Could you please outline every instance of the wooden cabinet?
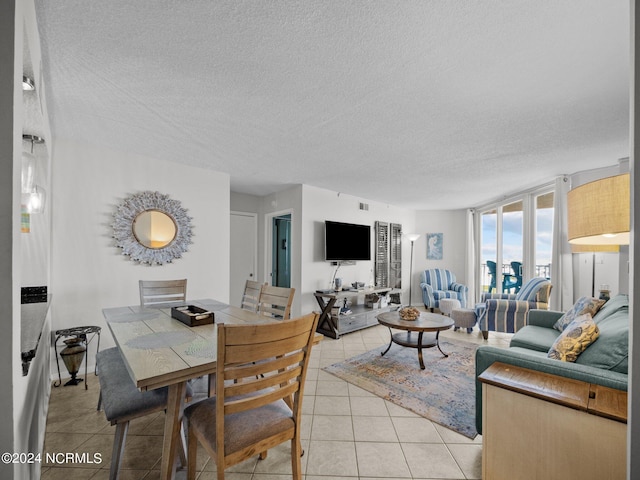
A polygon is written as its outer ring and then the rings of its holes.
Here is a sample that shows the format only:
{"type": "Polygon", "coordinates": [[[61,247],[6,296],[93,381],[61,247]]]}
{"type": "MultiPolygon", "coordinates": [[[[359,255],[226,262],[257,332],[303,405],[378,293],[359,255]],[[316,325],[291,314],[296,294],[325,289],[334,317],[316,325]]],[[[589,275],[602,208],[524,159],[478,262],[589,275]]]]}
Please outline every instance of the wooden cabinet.
{"type": "Polygon", "coordinates": [[[377,315],[397,307],[397,305],[391,305],[380,308],[370,308],[364,302],[365,295],[375,293],[384,295],[391,293],[400,292],[391,288],[378,288],[359,291],[347,291],[324,293],[326,292],[315,292],[314,294],[321,309],[321,313],[318,324],[317,331],[332,338],[339,338],[340,335],[372,326],[378,324],[377,319],[377,315]],[[341,307],[345,299],[349,299],[351,303],[350,307],[351,313],[345,314],[341,314],[335,311],[333,312],[334,307],[341,307]]]}
{"type": "Polygon", "coordinates": [[[497,479],[524,480],[559,478],[578,478],[582,480],[626,479],[627,392],[496,362],[479,376],[483,386],[483,480],[497,479]]]}

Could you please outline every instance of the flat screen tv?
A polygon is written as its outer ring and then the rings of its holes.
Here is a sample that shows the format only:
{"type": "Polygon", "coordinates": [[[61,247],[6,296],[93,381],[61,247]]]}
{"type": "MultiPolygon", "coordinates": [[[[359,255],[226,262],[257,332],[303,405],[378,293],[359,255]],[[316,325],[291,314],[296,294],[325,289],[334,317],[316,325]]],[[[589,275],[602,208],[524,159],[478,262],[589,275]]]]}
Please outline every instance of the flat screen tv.
{"type": "Polygon", "coordinates": [[[325,221],[325,259],[328,261],[367,260],[371,260],[371,253],[370,226],[330,221],[325,221]]]}

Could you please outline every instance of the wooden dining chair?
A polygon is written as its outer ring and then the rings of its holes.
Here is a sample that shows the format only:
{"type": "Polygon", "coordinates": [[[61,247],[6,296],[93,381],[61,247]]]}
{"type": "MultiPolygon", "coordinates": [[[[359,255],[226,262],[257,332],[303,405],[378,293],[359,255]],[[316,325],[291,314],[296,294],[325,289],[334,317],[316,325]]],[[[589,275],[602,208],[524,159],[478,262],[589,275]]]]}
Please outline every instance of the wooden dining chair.
{"type": "Polygon", "coordinates": [[[262,284],[262,283],[250,280],[247,280],[245,286],[242,298],[241,304],[241,308],[247,310],[254,312],[258,312],[260,304],[260,299],[263,287],[267,285],[266,283],[262,284]]]}
{"type": "Polygon", "coordinates": [[[218,324],[216,375],[216,395],[196,403],[186,408],[184,414],[188,421],[188,437],[187,480],[195,480],[198,442],[216,463],[218,480],[224,480],[226,468],[236,464],[287,441],[291,440],[291,459],[293,479],[301,480],[301,450],[300,435],[303,392],[309,359],[319,315],[314,313],[299,318],[262,324],[226,325],[222,323],[218,324]]]}
{"type": "Polygon", "coordinates": [[[265,315],[275,318],[285,319],[285,320],[290,318],[292,304],[295,292],[295,288],[288,288],[265,285],[260,296],[260,307],[259,312],[265,315]]]}
{"type": "Polygon", "coordinates": [[[177,280],[139,280],[140,306],[150,306],[172,302],[184,302],[186,298],[187,279],[181,279],[177,280]]]}

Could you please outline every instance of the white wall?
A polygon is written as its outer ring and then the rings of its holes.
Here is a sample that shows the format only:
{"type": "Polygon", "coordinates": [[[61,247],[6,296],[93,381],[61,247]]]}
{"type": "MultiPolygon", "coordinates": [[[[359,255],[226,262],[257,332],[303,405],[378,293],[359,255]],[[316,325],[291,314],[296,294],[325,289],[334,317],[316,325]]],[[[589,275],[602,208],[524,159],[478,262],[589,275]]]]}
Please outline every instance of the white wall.
{"type": "Polygon", "coordinates": [[[621,291],[619,284],[619,268],[620,264],[619,259],[619,253],[611,252],[597,252],[595,253],[580,253],[572,254],[573,266],[573,290],[574,302],[581,297],[593,295],[598,298],[601,285],[605,284],[609,286],[611,298],[619,293],[628,293],[628,291],[621,291]],[[595,278],[594,275],[594,257],[595,259],[595,278]]]}
{"type": "Polygon", "coordinates": [[[258,213],[262,202],[262,197],[246,194],[235,192],[230,192],[230,210],[233,211],[249,213],[258,213]]]}
{"type": "MultiPolygon", "coordinates": [[[[236,193],[231,193],[231,210],[258,213],[258,280],[271,283],[269,255],[270,250],[269,219],[275,214],[292,213],[292,270],[291,285],[297,289],[292,308],[292,315],[298,315],[320,309],[312,293],[318,289],[328,288],[335,269],[329,262],[324,261],[324,220],[330,220],[370,225],[372,229],[372,253],[373,255],[374,229],[375,221],[403,224],[404,231],[413,227],[414,219],[414,211],[399,208],[336,192],[306,185],[297,185],[283,191],[262,197],[257,197],[236,193]],[[359,202],[369,203],[369,211],[359,210],[359,202]],[[255,205],[258,198],[260,205],[255,205]]],[[[368,283],[373,273],[374,260],[366,262],[358,262],[353,266],[341,266],[338,274],[347,285],[354,281],[362,281],[368,283]]],[[[403,246],[403,263],[409,260],[409,249],[408,243],[403,246]]],[[[408,269],[403,268],[403,284],[408,291],[408,269]]]]}
{"type": "Polygon", "coordinates": [[[283,191],[262,197],[258,221],[258,230],[259,234],[258,245],[258,279],[272,285],[271,270],[271,229],[269,224],[274,215],[291,213],[291,286],[296,289],[292,306],[292,316],[298,316],[301,312],[301,298],[300,293],[303,287],[301,283],[303,263],[301,259],[302,244],[301,227],[303,213],[302,204],[302,185],[297,185],[283,191]]]}
{"type": "Polygon", "coordinates": [[[466,210],[451,210],[447,211],[420,211],[416,213],[416,222],[415,233],[421,234],[414,246],[413,285],[412,304],[422,304],[422,292],[419,285],[421,272],[427,269],[442,268],[450,270],[455,274],[457,282],[467,284],[465,276],[466,254],[466,210]],[[426,233],[443,233],[443,260],[427,260],[426,233]]]}
{"type": "MultiPolygon", "coordinates": [[[[3,353],[1,374],[2,384],[6,386],[0,395],[0,405],[2,430],[0,442],[5,452],[39,452],[43,445],[50,387],[49,376],[49,351],[47,343],[50,327],[50,315],[45,319],[42,332],[44,337],[31,364],[27,375],[23,376],[20,354],[21,346],[21,320],[20,287],[27,285],[48,285],[50,266],[49,262],[50,230],[48,211],[32,218],[32,234],[21,234],[20,204],[21,200],[21,154],[23,149],[22,134],[37,133],[46,139],[50,139],[44,80],[40,74],[40,42],[35,16],[35,7],[32,0],[3,2],[0,29],[2,36],[0,55],[4,60],[0,81],[3,93],[0,110],[5,114],[0,120],[0,150],[2,154],[2,196],[0,218],[3,233],[11,236],[11,240],[3,239],[4,252],[0,256],[0,270],[3,283],[3,305],[12,306],[11,320],[4,323],[1,349],[3,353]],[[27,69],[30,64],[37,90],[23,93],[21,87],[21,76],[27,69]],[[12,96],[14,100],[10,106],[7,102],[12,96]]],[[[40,464],[0,464],[0,478],[39,478],[40,464]]],[[[36,153],[38,172],[37,183],[48,190],[49,145],[45,143],[36,153]]]]}
{"type": "MultiPolygon", "coordinates": [[[[13,1],[0,3],[0,58],[5,62],[0,70],[0,159],[0,246],[0,300],[6,308],[3,321],[3,333],[0,337],[0,376],[4,388],[0,389],[0,435],[0,451],[5,452],[12,452],[17,445],[14,441],[14,408],[16,396],[12,387],[21,373],[20,350],[20,300],[19,292],[20,272],[19,267],[20,251],[19,222],[19,187],[20,143],[17,138],[21,133],[21,94],[17,86],[17,73],[22,67],[22,26],[20,8],[13,1]]],[[[12,478],[14,466],[1,463],[0,468],[0,478],[12,478]]],[[[19,388],[20,393],[24,393],[24,388],[19,388]]]]}
{"type": "MultiPolygon", "coordinates": [[[[347,286],[356,280],[369,284],[374,268],[374,227],[376,221],[401,224],[404,232],[412,232],[414,228],[414,211],[310,186],[304,185],[302,189],[302,273],[300,297],[301,301],[301,314],[320,309],[312,293],[319,289],[328,289],[336,267],[324,260],[324,221],[328,220],[368,225],[372,226],[372,261],[358,261],[354,266],[341,266],[337,274],[347,286]],[[359,210],[359,202],[369,203],[369,211],[359,210]]],[[[408,242],[403,242],[402,256],[403,264],[403,301],[408,300],[408,284],[409,276],[408,263],[410,250],[408,242]]]]}
{"type": "MultiPolygon", "coordinates": [[[[228,175],[105,149],[101,150],[65,141],[56,141],[53,152],[52,239],[52,330],[82,325],[97,325],[103,327],[101,349],[115,345],[101,313],[102,308],[139,304],[138,279],[188,278],[187,297],[192,298],[212,298],[227,302],[229,295],[229,212],[230,196],[228,175]],[[180,202],[192,218],[193,243],[182,258],[163,266],[140,265],[123,256],[113,242],[111,227],[116,206],[126,197],[145,190],[158,191],[180,202]]],[[[93,349],[89,358],[89,366],[94,365],[93,349]]]]}

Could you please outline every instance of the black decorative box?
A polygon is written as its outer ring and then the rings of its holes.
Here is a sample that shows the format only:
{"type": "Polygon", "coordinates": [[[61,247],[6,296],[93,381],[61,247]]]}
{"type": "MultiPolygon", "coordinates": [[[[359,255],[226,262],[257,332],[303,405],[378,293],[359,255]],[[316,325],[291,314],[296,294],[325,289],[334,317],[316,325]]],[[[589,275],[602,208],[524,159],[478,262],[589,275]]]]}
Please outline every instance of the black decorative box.
{"type": "Polygon", "coordinates": [[[171,312],[171,316],[176,319],[191,327],[209,324],[214,324],[214,313],[193,305],[183,305],[185,306],[172,307],[171,312]]]}

